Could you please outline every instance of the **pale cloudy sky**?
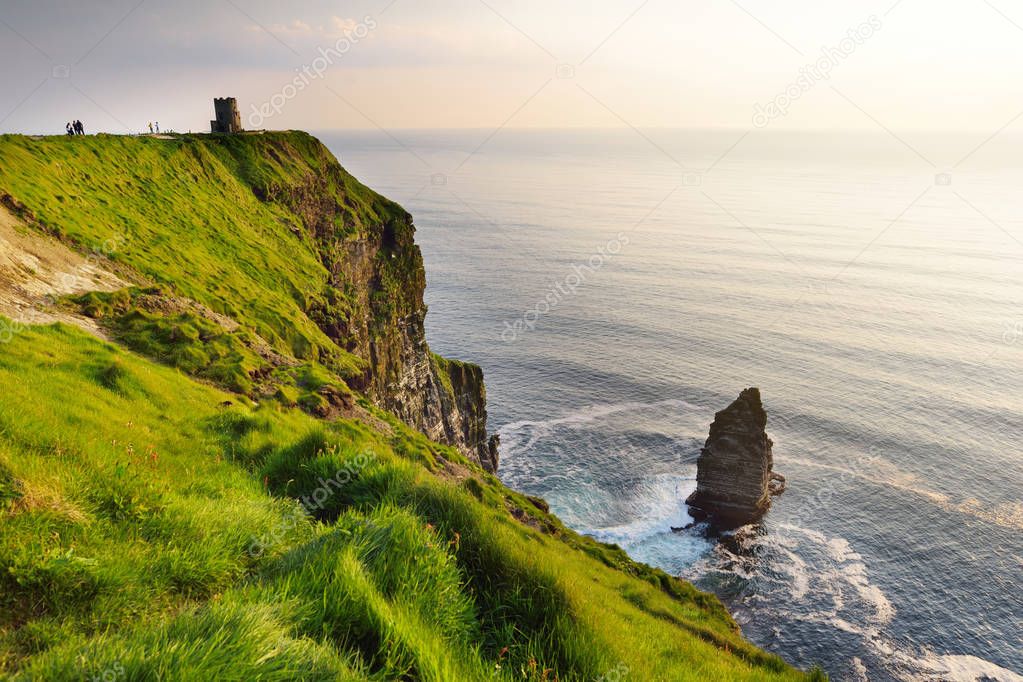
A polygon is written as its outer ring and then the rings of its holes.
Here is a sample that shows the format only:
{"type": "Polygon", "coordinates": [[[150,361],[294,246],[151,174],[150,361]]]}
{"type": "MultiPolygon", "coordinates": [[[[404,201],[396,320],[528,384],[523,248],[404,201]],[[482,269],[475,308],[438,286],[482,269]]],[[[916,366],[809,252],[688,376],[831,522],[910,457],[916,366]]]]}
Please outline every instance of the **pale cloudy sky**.
{"type": "Polygon", "coordinates": [[[140,130],[152,119],[174,130],[206,130],[215,95],[237,96],[249,127],[324,129],[334,128],[687,127],[822,129],[965,130],[986,133],[1023,126],[1023,42],[1023,5],[1016,0],[870,0],[854,3],[823,0],[387,0],[276,2],[258,0],[65,2],[54,0],[0,0],[0,132],[59,132],[68,118],[82,118],[92,131],[140,130]],[[328,62],[317,52],[341,45],[328,62]]]}

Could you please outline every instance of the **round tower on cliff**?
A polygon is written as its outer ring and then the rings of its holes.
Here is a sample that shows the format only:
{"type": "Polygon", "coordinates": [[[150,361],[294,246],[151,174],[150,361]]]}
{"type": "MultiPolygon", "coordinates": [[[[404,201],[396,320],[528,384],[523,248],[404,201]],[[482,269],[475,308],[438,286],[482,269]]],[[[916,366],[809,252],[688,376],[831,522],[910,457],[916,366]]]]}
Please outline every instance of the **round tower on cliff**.
{"type": "Polygon", "coordinates": [[[211,131],[214,133],[236,133],[242,131],[241,120],[236,99],[232,97],[214,98],[215,120],[211,120],[211,131]]]}

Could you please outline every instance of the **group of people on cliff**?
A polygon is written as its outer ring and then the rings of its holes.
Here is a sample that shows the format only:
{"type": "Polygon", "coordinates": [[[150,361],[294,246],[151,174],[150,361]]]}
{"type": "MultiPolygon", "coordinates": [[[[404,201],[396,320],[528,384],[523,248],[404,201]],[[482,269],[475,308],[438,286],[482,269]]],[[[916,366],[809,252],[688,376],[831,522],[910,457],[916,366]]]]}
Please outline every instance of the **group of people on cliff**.
{"type": "Polygon", "coordinates": [[[76,121],[66,123],[66,131],[67,135],[71,136],[78,135],[85,135],[85,131],[83,123],[79,120],[74,120],[76,121]]]}

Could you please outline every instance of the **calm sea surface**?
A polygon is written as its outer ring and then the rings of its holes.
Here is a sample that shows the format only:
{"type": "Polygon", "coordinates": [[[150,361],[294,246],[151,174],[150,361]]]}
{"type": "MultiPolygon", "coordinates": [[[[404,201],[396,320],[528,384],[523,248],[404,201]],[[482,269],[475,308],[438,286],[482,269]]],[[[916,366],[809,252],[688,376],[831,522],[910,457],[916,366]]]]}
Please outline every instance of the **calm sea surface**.
{"type": "Polygon", "coordinates": [[[492,427],[502,434],[501,478],[510,486],[545,497],[568,524],[720,595],[750,640],[800,666],[819,664],[838,680],[1023,680],[1023,646],[1023,140],[1001,136],[963,160],[986,136],[905,137],[726,131],[503,131],[331,132],[321,136],[354,175],[414,213],[427,270],[428,336],[434,351],[484,366],[492,427]],[[747,386],[760,386],[768,410],[777,468],[789,481],[761,527],[718,543],[669,530],[689,520],[683,501],[695,486],[696,459],[712,418],[747,386]]]}

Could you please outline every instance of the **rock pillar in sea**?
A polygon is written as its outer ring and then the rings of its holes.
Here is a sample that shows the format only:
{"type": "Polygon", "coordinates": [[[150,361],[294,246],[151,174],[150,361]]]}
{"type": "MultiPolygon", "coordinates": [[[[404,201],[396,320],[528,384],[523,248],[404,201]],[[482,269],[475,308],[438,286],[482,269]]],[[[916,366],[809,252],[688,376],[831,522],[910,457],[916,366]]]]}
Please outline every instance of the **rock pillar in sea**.
{"type": "Polygon", "coordinates": [[[707,520],[713,527],[724,530],[736,528],[756,521],[767,511],[772,495],[780,493],[784,487],[784,477],[773,472],[772,442],[766,432],[767,414],[763,407],[759,389],[747,388],[731,405],[716,414],[709,435],[698,459],[697,489],[686,501],[692,516],[698,521],[707,520]]]}

